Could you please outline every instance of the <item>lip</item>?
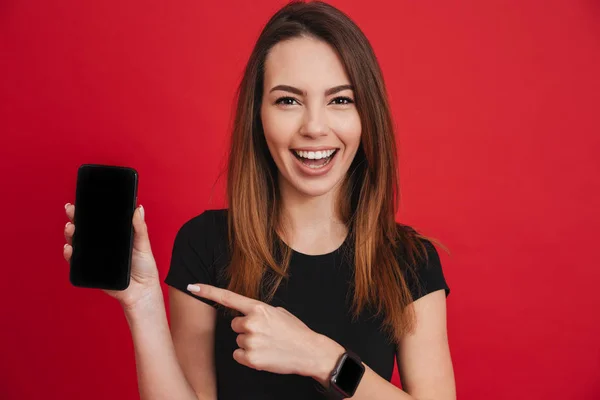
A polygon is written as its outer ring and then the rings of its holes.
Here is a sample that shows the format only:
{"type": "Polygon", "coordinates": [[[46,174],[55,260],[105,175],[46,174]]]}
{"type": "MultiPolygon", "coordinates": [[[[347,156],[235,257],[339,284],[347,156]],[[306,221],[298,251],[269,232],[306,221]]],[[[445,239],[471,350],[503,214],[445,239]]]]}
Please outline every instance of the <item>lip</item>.
{"type": "Polygon", "coordinates": [[[337,160],[339,152],[340,152],[338,148],[324,147],[314,148],[319,150],[310,150],[298,149],[290,150],[291,156],[294,160],[295,164],[300,172],[305,175],[316,177],[324,175],[328,173],[332,168],[334,164],[337,160]],[[309,167],[305,165],[293,154],[294,150],[305,151],[317,151],[328,150],[330,149],[338,149],[333,156],[331,160],[325,167],[318,169],[314,169],[309,167]]]}
{"type": "Polygon", "coordinates": [[[330,146],[321,146],[317,147],[308,147],[292,148],[291,151],[315,151],[334,150],[339,150],[339,148],[338,147],[330,146]]]}

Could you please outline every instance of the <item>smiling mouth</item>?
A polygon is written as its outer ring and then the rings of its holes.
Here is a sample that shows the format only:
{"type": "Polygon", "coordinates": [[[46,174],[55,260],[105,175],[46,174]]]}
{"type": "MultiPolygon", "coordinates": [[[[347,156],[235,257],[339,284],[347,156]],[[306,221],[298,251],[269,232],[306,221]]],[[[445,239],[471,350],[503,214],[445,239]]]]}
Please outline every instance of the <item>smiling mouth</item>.
{"type": "Polygon", "coordinates": [[[339,149],[334,149],[319,151],[305,151],[291,150],[292,154],[305,165],[313,169],[317,169],[322,168],[328,164],[334,157],[337,153],[339,149]]]}

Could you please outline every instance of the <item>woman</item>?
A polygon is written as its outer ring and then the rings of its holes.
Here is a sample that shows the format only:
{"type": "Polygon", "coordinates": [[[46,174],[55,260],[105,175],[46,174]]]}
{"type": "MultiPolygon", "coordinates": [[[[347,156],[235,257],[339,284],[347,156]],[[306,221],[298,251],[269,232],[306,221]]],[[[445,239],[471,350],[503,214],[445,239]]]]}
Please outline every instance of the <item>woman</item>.
{"type": "MultiPolygon", "coordinates": [[[[316,399],[321,398],[390,399],[455,399],[455,387],[446,329],[446,297],[449,291],[433,244],[408,226],[396,224],[397,180],[395,140],[382,75],[370,45],[358,27],[340,11],[324,3],[290,3],[274,15],[266,25],[250,57],[240,87],[228,169],[228,210],[208,210],[186,222],[176,234],[169,271],[165,281],[169,286],[171,326],[169,331],[157,270],[149,243],[142,205],[133,216],[135,234],[131,284],[124,292],[108,292],[122,303],[134,342],[141,399],[316,399]],[[404,391],[389,383],[396,354],[404,391]]],[[[65,258],[69,261],[74,224],[66,226],[65,258]]],[[[75,206],[67,205],[67,214],[72,221],[75,206]]]]}

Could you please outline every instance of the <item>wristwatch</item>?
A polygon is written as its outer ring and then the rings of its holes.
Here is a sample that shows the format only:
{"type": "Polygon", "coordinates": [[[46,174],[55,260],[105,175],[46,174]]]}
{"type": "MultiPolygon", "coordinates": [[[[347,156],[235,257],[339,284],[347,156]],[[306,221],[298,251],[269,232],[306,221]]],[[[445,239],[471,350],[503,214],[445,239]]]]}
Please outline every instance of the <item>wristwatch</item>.
{"type": "Polygon", "coordinates": [[[345,353],[342,354],[338,360],[335,367],[330,374],[328,391],[331,398],[338,399],[342,399],[349,398],[353,396],[360,382],[365,371],[365,367],[358,355],[347,349],[346,349],[345,353]]]}

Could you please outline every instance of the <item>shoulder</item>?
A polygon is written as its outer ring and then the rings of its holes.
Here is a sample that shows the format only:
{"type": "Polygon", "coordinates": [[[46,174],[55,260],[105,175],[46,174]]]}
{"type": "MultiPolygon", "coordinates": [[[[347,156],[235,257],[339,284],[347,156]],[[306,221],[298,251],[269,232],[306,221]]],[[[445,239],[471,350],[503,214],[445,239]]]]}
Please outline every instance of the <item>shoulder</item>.
{"type": "Polygon", "coordinates": [[[169,270],[163,282],[185,293],[190,294],[186,286],[191,283],[203,283],[222,287],[221,274],[227,260],[227,242],[228,244],[226,210],[207,210],[184,222],[177,232],[174,240],[169,270]]]}
{"type": "Polygon", "coordinates": [[[396,253],[405,278],[414,300],[415,300],[427,294],[441,289],[445,289],[446,297],[451,292],[443,270],[439,254],[436,247],[432,241],[410,226],[397,223],[398,235],[399,242],[396,253]]]}
{"type": "Polygon", "coordinates": [[[202,236],[208,233],[215,233],[215,230],[221,231],[223,230],[227,230],[227,209],[209,209],[211,210],[206,210],[188,220],[180,227],[179,232],[191,235],[197,234],[202,236]]]}
{"type": "Polygon", "coordinates": [[[207,210],[185,221],[178,230],[174,240],[169,271],[165,280],[166,283],[185,292],[187,284],[197,282],[220,286],[224,285],[221,279],[222,273],[228,262],[228,243],[227,210],[220,209],[218,210],[207,210]]]}
{"type": "Polygon", "coordinates": [[[227,209],[212,209],[206,210],[184,222],[177,232],[175,240],[176,246],[188,249],[212,263],[214,262],[227,252],[228,246],[228,238],[227,209]]]}

